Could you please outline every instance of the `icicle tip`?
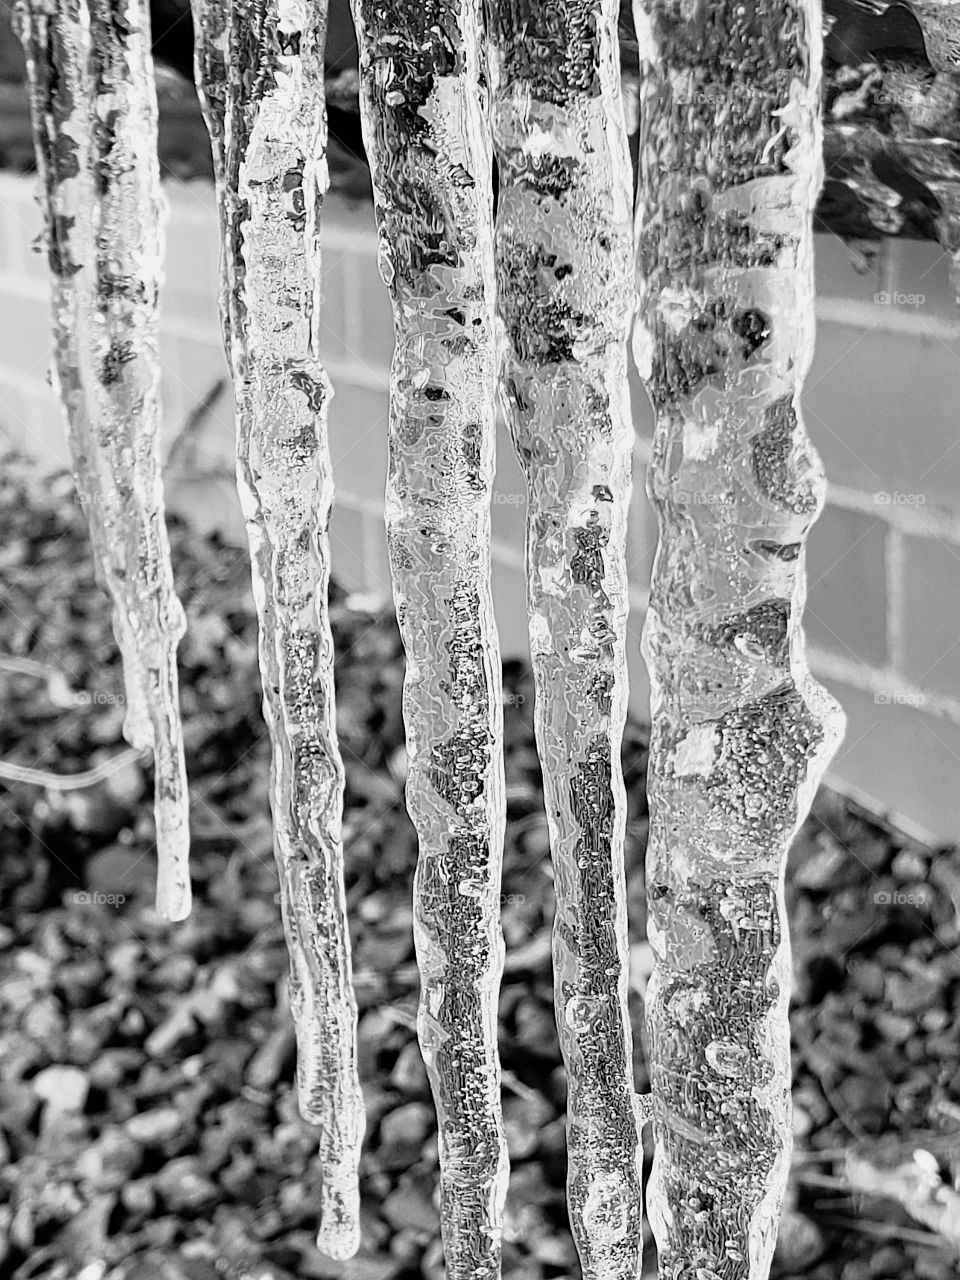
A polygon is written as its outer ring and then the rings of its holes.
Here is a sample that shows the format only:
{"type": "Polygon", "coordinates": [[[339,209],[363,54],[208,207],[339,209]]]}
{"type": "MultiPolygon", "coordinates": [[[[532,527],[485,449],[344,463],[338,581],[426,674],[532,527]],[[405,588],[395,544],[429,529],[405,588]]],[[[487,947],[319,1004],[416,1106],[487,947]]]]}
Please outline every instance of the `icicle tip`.
{"type": "Polygon", "coordinates": [[[167,922],[180,922],[188,918],[192,909],[192,892],[187,859],[188,837],[186,841],[177,841],[182,847],[171,847],[169,838],[161,843],[158,864],[156,894],[156,912],[167,922]]]}
{"type": "Polygon", "coordinates": [[[359,1187],[356,1176],[348,1172],[324,1177],[321,1193],[321,1225],[317,1237],[317,1248],[332,1260],[343,1261],[353,1257],[359,1249],[360,1239],[359,1210],[360,1206],[359,1187]]]}

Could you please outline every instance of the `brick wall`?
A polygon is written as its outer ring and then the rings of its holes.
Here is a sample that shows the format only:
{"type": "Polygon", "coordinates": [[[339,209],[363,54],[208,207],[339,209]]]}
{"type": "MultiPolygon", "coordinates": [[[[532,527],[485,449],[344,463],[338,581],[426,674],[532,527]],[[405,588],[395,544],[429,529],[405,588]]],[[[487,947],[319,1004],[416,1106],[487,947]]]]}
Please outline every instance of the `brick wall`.
{"type": "MultiPolygon", "coordinates": [[[[849,730],[830,780],[888,810],[907,826],[948,841],[960,836],[960,452],[955,406],[960,382],[960,311],[955,307],[942,254],[933,244],[892,241],[871,257],[856,258],[838,239],[818,237],[818,343],[805,398],[808,426],[831,478],[828,506],[810,538],[807,624],[812,668],[844,703],[849,730]]],[[[388,376],[393,333],[386,293],[378,275],[372,210],[330,200],[324,221],[325,315],[322,351],[336,389],[329,424],[339,494],[331,527],[334,575],[347,587],[387,602],[390,594],[382,516],[388,376]]],[[[244,536],[232,480],[233,426],[229,391],[222,395],[196,431],[183,433],[192,411],[226,373],[216,318],[217,237],[210,189],[203,184],[167,186],[171,211],[162,325],[163,388],[168,447],[169,509],[242,540],[244,536]]],[[[42,259],[29,249],[40,225],[31,180],[0,174],[0,430],[48,467],[68,461],[59,411],[47,384],[47,288],[42,259]]],[[[523,479],[506,432],[501,430],[493,512],[495,597],[504,656],[527,656],[522,563],[523,479]]],[[[629,646],[633,709],[646,719],[649,688],[638,645],[657,530],[643,487],[652,423],[645,395],[635,379],[636,467],[629,550],[632,585],[629,646]]]]}

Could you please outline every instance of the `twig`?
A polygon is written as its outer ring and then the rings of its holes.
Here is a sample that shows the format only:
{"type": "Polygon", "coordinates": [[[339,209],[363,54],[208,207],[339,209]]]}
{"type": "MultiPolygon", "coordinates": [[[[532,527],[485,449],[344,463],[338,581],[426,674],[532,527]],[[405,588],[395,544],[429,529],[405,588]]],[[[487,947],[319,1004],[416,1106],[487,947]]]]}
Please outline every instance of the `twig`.
{"type": "Polygon", "coordinates": [[[182,465],[190,465],[195,457],[198,436],[201,428],[227,388],[227,378],[221,377],[216,380],[199,401],[189,412],[183,425],[177,433],[170,445],[165,462],[165,469],[169,469],[174,463],[182,465]]]}
{"type": "Polygon", "coordinates": [[[851,1152],[847,1155],[845,1171],[850,1188],[861,1193],[895,1200],[915,1219],[939,1233],[943,1241],[952,1245],[955,1251],[960,1251],[960,1196],[941,1180],[935,1157],[927,1151],[919,1150],[914,1152],[912,1159],[905,1159],[895,1167],[879,1166],[868,1159],[851,1152]]]}
{"type": "Polygon", "coordinates": [[[121,771],[134,761],[144,758],[147,753],[140,749],[130,748],[93,769],[71,775],[64,775],[0,760],[0,780],[37,786],[59,792],[68,792],[88,788],[121,771]]]}
{"type": "Polygon", "coordinates": [[[72,707],[86,704],[88,700],[87,696],[72,689],[64,673],[54,667],[29,658],[18,657],[11,655],[0,655],[0,672],[31,677],[46,682],[49,699],[58,707],[72,707]]]}
{"type": "Polygon", "coordinates": [[[946,1252],[945,1243],[943,1239],[933,1234],[916,1230],[897,1224],[880,1223],[862,1219],[847,1218],[840,1215],[830,1216],[824,1215],[817,1218],[821,1225],[837,1227],[847,1230],[852,1230],[881,1239],[895,1239],[900,1242],[908,1242],[928,1246],[942,1252],[946,1252]]]}

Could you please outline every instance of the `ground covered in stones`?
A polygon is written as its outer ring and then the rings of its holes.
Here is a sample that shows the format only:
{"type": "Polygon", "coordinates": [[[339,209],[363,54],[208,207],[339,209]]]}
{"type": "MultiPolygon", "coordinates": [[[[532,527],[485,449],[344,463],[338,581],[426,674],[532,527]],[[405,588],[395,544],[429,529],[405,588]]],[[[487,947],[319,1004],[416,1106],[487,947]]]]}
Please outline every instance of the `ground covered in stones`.
{"type": "MultiPolygon", "coordinates": [[[[152,911],[154,863],[150,766],[135,762],[94,786],[64,792],[10,778],[11,766],[71,775],[123,753],[121,680],[105,600],[94,582],[85,528],[68,478],[40,483],[24,464],[7,458],[0,481],[0,686],[5,711],[0,731],[0,985],[0,1275],[88,1280],[327,1280],[441,1280],[435,1119],[415,1035],[417,989],[410,902],[416,838],[403,807],[402,655],[392,611],[331,591],[338,656],[338,719],[348,778],[344,830],[368,1126],[362,1169],[364,1247],[355,1261],[335,1265],[314,1249],[318,1188],[314,1130],[297,1116],[293,1087],[294,1045],[284,993],[285,964],[267,802],[268,745],[261,717],[253,613],[245,554],[174,524],[171,530],[177,579],[190,621],[180,658],[192,808],[195,911],[188,923],[165,926],[152,911]]],[[[895,1201],[850,1190],[850,1153],[891,1169],[925,1151],[948,1182],[956,1178],[960,1124],[960,858],[956,849],[926,850],[824,791],[794,848],[788,885],[796,969],[793,1011],[797,1151],[774,1276],[842,1280],[894,1277],[940,1280],[956,1274],[957,1258],[936,1230],[910,1217],[895,1201]]],[[[503,911],[507,958],[501,1003],[504,1104],[512,1166],[503,1271],[514,1280],[580,1276],[564,1215],[564,1085],[552,1009],[550,938],[552,886],[528,673],[513,664],[504,672],[508,815],[503,911]]],[[[645,729],[631,722],[623,751],[630,810],[627,849],[637,1086],[646,1089],[641,1002],[651,958],[644,936],[645,729]]],[[[651,1244],[644,1273],[656,1271],[651,1244]]]]}

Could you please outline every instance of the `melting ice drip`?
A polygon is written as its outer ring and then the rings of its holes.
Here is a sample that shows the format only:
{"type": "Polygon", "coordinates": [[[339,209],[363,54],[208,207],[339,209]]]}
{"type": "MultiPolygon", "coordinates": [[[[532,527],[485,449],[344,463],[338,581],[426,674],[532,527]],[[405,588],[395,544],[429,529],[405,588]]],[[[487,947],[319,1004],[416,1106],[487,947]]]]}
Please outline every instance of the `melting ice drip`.
{"type": "Polygon", "coordinates": [[[507,339],[503,377],[508,421],[528,484],[527,565],[531,647],[536,681],[536,731],[543,772],[557,902],[553,945],[557,1021],[568,1081],[568,1208],[585,1280],[631,1280],[639,1274],[642,1242],[639,1138],[632,1072],[632,1040],[627,1009],[627,940],[623,853],[625,801],[620,752],[627,697],[626,634],[628,603],[625,539],[631,489],[632,427],[626,372],[628,326],[633,306],[632,180],[620,87],[616,0],[489,0],[491,115],[500,182],[496,237],[498,301],[507,339]]]}
{"type": "Polygon", "coordinates": [[[98,581],[112,598],[114,630],[123,660],[126,703],[124,735],[134,748],[154,750],[158,863],[157,910],[168,920],[183,920],[190,912],[188,804],[179,705],[176,650],[186,624],[175,593],[164,516],[159,449],[160,416],[157,307],[162,249],[156,110],[147,7],[141,0],[67,0],[63,3],[23,0],[16,9],[18,33],[24,45],[52,288],[55,359],[53,374],[65,413],[78,494],[87,520],[98,581]]]}
{"type": "Polygon", "coordinates": [[[641,134],[637,232],[639,317],[634,350],[658,417],[649,485],[661,528],[643,647],[651,675],[653,724],[649,775],[648,930],[656,961],[646,1000],[657,1153],[647,1199],[665,1279],[760,1280],[768,1274],[790,1154],[789,945],[784,915],[783,878],[787,848],[844,728],[843,713],[807,672],[800,622],[805,593],[804,541],[823,501],[823,474],[799,416],[799,393],[813,350],[812,216],[822,177],[819,115],[821,11],[815,0],[765,0],[746,8],[736,0],[639,0],[635,7],[640,50],[641,134]]]}
{"type": "Polygon", "coordinates": [[[332,1257],[349,1258],[359,1245],[358,1159],[365,1121],[356,1060],[356,1017],[343,879],[342,814],[344,774],[335,727],[333,649],[327,606],[329,575],[328,525],[334,490],[325,420],[332,390],[317,353],[320,283],[319,216],[328,181],[323,66],[327,7],[312,0],[270,0],[247,8],[222,0],[194,0],[198,82],[212,144],[221,218],[221,319],[233,369],[237,414],[238,481],[250,544],[266,717],[273,744],[271,797],[283,916],[291,965],[290,994],[297,1034],[299,1099],[302,1115],[319,1126],[322,1196],[319,1247],[332,1257]]]}
{"type": "Polygon", "coordinates": [[[502,1219],[509,1168],[500,1105],[497,1004],[504,955],[498,907],[505,817],[500,664],[490,589],[490,506],[494,464],[496,365],[491,155],[482,78],[480,0],[353,0],[360,51],[362,119],[381,239],[381,270],[393,301],[397,342],[392,374],[386,519],[394,593],[407,662],[404,701],[409,768],[407,803],[419,836],[414,931],[421,976],[419,1036],[438,1113],[443,1237],[450,1280],[491,1280],[499,1274],[502,1219]]]}

